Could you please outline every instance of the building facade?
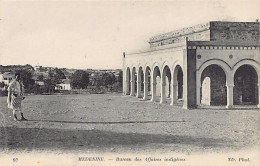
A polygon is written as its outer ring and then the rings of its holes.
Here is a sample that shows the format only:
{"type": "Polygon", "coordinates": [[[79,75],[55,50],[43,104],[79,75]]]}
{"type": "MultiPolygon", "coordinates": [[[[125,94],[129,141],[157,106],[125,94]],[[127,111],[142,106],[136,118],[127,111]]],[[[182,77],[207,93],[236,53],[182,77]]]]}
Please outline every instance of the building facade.
{"type": "Polygon", "coordinates": [[[55,89],[58,90],[67,90],[68,91],[72,89],[70,83],[70,79],[63,79],[62,82],[63,83],[61,83],[57,85],[56,85],[55,89]]]}
{"type": "Polygon", "coordinates": [[[195,108],[206,105],[209,106],[220,105],[224,105],[228,108],[238,105],[255,105],[259,108],[260,94],[260,44],[259,40],[260,36],[260,26],[259,22],[224,22],[214,21],[174,31],[164,34],[152,37],[149,40],[150,47],[149,49],[133,53],[123,53],[123,94],[134,96],[155,102],[166,103],[173,105],[177,105],[181,104],[185,109],[190,108],[195,108]]]}

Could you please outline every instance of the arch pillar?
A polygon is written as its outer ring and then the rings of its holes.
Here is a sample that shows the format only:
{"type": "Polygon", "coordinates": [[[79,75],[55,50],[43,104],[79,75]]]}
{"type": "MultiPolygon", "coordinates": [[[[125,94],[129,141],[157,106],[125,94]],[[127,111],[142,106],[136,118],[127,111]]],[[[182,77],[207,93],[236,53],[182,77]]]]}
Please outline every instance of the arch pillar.
{"type": "Polygon", "coordinates": [[[125,84],[125,88],[124,92],[125,90],[125,95],[129,95],[130,94],[129,89],[129,80],[126,79],[125,84]]]}
{"type": "Polygon", "coordinates": [[[173,81],[173,78],[171,81],[171,104],[169,105],[174,105],[177,101],[177,90],[178,84],[173,81]]]}
{"type": "Polygon", "coordinates": [[[163,80],[163,75],[161,78],[161,98],[160,103],[162,103],[160,104],[165,103],[166,99],[165,87],[166,85],[165,80],[163,80]]]}
{"type": "Polygon", "coordinates": [[[198,107],[201,103],[200,97],[201,95],[200,90],[201,92],[201,75],[202,73],[198,71],[196,73],[196,102],[198,107]]]}
{"type": "Polygon", "coordinates": [[[144,95],[143,100],[147,100],[148,98],[148,81],[144,81],[144,95]]]}
{"type": "Polygon", "coordinates": [[[148,98],[148,87],[149,82],[148,78],[149,80],[148,75],[148,68],[146,67],[144,71],[144,93],[143,100],[147,100],[148,98]]]}
{"type": "Polygon", "coordinates": [[[135,82],[136,81],[132,79],[134,79],[133,77],[130,82],[131,82],[131,87],[130,96],[134,96],[135,82]]]}
{"type": "Polygon", "coordinates": [[[141,76],[140,72],[138,72],[137,79],[137,92],[136,97],[139,98],[141,97],[141,82],[142,84],[141,80],[141,76]]]}
{"type": "MultiPolygon", "coordinates": [[[[188,78],[187,74],[188,74],[187,68],[185,65],[183,68],[183,92],[182,92],[183,94],[182,99],[183,97],[183,107],[181,108],[185,109],[189,109],[190,106],[189,103],[188,99],[189,101],[188,88],[188,78]]],[[[195,84],[195,81],[194,82],[195,84]]]]}
{"type": "Polygon", "coordinates": [[[233,82],[231,83],[227,83],[226,88],[227,86],[227,104],[226,108],[232,108],[233,106],[233,95],[234,83],[233,82]]]}
{"type": "Polygon", "coordinates": [[[152,96],[151,101],[154,102],[156,101],[156,86],[157,84],[155,80],[155,83],[153,79],[152,86],[152,96]]]}
{"type": "Polygon", "coordinates": [[[235,75],[234,71],[230,71],[226,73],[226,79],[227,95],[227,103],[226,108],[232,108],[234,105],[233,101],[234,99],[234,75],[235,75]]]}

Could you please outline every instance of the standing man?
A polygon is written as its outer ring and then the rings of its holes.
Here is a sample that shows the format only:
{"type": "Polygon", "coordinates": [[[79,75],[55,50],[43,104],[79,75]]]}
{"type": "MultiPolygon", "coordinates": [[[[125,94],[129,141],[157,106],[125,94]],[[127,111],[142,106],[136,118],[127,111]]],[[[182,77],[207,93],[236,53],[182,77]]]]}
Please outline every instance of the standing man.
{"type": "Polygon", "coordinates": [[[19,111],[21,115],[21,121],[25,121],[26,120],[23,115],[21,103],[24,98],[24,86],[20,80],[20,73],[15,73],[15,77],[13,81],[11,82],[10,83],[8,89],[8,99],[7,97],[8,108],[12,109],[13,111],[14,120],[17,121],[18,121],[18,119],[16,113],[19,109],[19,111]]]}

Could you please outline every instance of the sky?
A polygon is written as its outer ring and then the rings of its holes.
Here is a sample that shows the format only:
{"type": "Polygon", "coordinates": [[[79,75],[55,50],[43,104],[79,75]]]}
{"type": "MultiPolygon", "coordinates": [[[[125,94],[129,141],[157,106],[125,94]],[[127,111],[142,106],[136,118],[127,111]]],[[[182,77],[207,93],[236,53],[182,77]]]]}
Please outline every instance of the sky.
{"type": "Polygon", "coordinates": [[[212,0],[204,1],[200,0],[144,1],[74,1],[42,1],[5,1],[1,0],[0,5],[0,65],[21,65],[30,64],[34,66],[38,65],[51,67],[83,69],[115,69],[122,68],[122,58],[123,52],[131,52],[149,48],[148,38],[156,35],[169,32],[177,29],[211,21],[254,21],[260,18],[260,0],[238,0],[234,1],[224,0],[212,0]]]}

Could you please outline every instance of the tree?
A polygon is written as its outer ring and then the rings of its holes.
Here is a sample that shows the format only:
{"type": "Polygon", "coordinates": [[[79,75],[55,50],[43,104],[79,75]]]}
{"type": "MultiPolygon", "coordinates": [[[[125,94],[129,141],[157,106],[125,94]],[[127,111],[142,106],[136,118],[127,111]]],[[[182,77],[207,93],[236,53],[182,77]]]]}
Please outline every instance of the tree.
{"type": "Polygon", "coordinates": [[[54,71],[54,79],[56,84],[58,84],[62,83],[62,79],[66,79],[65,75],[62,71],[61,69],[55,68],[54,71]]]}
{"type": "Polygon", "coordinates": [[[86,89],[88,85],[89,81],[89,76],[88,72],[82,70],[78,70],[72,75],[71,79],[71,83],[70,83],[72,88],[75,89],[86,89]]]}
{"type": "Polygon", "coordinates": [[[47,90],[48,88],[48,93],[54,92],[56,84],[55,83],[52,74],[51,77],[46,78],[48,79],[44,79],[44,85],[47,90]]]}
{"type": "Polygon", "coordinates": [[[43,81],[44,80],[44,76],[43,75],[39,75],[37,78],[38,81],[43,81]]]}
{"type": "Polygon", "coordinates": [[[24,85],[25,91],[27,92],[31,92],[31,90],[33,86],[35,83],[35,82],[32,78],[32,73],[28,70],[20,69],[22,70],[18,70],[15,72],[20,73],[20,77],[22,82],[24,85]]]}
{"type": "Polygon", "coordinates": [[[107,73],[103,73],[102,75],[102,79],[103,83],[104,86],[111,85],[114,83],[115,83],[116,79],[114,75],[112,74],[107,73]]]}
{"type": "Polygon", "coordinates": [[[0,82],[0,88],[4,88],[6,86],[4,82],[2,82],[4,81],[0,82]]]}
{"type": "Polygon", "coordinates": [[[118,81],[122,86],[123,80],[123,72],[121,70],[119,73],[118,81]]]}
{"type": "Polygon", "coordinates": [[[62,83],[62,79],[65,79],[66,78],[64,74],[60,69],[56,68],[52,71],[49,71],[48,76],[48,78],[43,80],[44,82],[45,87],[47,88],[49,93],[54,92],[55,88],[56,85],[62,83]]]}
{"type": "Polygon", "coordinates": [[[113,85],[113,91],[121,92],[122,90],[123,77],[123,73],[121,70],[119,73],[119,77],[118,75],[117,80],[113,85]]]}

